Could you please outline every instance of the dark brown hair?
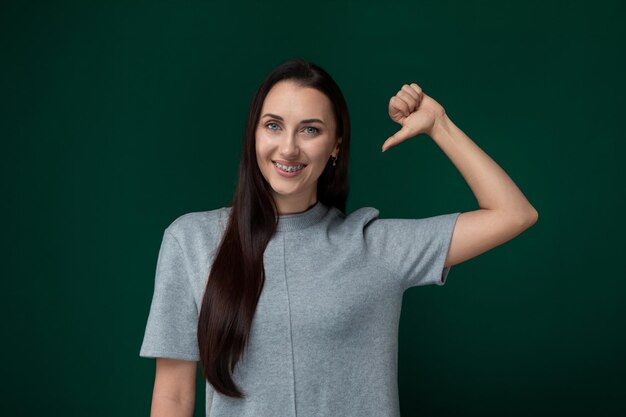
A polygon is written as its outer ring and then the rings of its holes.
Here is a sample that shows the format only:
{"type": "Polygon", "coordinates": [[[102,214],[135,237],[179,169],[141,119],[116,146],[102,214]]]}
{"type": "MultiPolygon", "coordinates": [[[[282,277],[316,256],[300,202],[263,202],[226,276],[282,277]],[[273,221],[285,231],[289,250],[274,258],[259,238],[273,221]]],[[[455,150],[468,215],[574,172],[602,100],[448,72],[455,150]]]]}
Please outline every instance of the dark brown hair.
{"type": "Polygon", "coordinates": [[[348,192],[348,169],[350,134],[350,124],[347,106],[343,95],[338,86],[329,74],[320,67],[302,58],[296,58],[284,62],[272,70],[261,83],[250,105],[244,133],[237,186],[233,197],[229,220],[212,264],[202,302],[197,331],[200,358],[205,379],[220,393],[237,398],[245,397],[233,381],[232,374],[247,345],[252,322],[265,279],[263,260],[264,251],[276,230],[278,211],[271,194],[271,187],[264,178],[257,164],[255,145],[255,132],[264,100],[272,87],[281,80],[295,81],[299,86],[314,88],[325,94],[331,102],[336,123],[336,138],[342,137],[335,167],[329,160],[317,183],[317,199],[326,205],[335,207],[344,213],[348,192]]]}

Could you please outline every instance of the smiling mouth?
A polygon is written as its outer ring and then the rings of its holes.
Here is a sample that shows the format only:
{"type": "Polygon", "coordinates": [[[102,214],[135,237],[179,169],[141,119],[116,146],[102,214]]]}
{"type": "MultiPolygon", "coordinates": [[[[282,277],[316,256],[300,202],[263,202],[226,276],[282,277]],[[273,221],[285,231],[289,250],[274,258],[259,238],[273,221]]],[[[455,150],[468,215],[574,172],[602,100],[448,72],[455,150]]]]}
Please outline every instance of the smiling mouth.
{"type": "Polygon", "coordinates": [[[296,172],[301,170],[308,165],[304,164],[290,165],[285,165],[275,161],[272,161],[273,165],[275,166],[279,169],[284,172],[296,172]]]}

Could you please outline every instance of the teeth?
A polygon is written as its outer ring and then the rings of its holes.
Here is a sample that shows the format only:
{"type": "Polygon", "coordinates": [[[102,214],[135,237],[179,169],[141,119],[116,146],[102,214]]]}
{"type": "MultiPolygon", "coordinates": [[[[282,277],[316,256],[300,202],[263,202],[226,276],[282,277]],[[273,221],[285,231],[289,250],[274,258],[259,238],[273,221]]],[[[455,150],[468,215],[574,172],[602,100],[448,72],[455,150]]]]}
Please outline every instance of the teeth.
{"type": "Polygon", "coordinates": [[[281,164],[277,162],[273,162],[275,166],[276,166],[283,171],[288,172],[294,172],[299,170],[303,168],[304,166],[305,165],[290,166],[286,166],[281,164]]]}

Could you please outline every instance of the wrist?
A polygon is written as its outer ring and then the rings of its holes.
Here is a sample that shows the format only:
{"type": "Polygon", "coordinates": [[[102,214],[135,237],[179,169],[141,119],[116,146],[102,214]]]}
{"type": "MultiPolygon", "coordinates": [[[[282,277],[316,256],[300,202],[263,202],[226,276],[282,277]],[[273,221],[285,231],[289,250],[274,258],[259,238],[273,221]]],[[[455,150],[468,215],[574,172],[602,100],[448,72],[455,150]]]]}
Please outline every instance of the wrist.
{"type": "Polygon", "coordinates": [[[449,132],[450,128],[453,124],[453,123],[447,115],[444,109],[441,114],[436,117],[430,132],[430,136],[434,139],[439,137],[447,132],[449,132]]]}

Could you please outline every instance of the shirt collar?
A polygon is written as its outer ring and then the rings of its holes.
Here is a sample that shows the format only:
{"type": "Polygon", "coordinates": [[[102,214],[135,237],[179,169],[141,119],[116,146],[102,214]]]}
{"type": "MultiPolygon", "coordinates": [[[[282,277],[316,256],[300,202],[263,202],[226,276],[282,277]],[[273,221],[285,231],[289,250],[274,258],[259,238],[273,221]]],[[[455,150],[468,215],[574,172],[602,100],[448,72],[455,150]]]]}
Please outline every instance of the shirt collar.
{"type": "Polygon", "coordinates": [[[278,220],[276,231],[284,232],[302,229],[310,226],[318,222],[328,211],[329,207],[325,205],[319,200],[315,204],[303,212],[276,216],[278,220]]]}

